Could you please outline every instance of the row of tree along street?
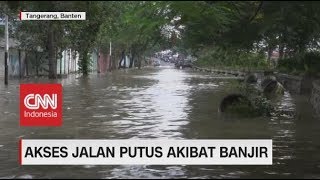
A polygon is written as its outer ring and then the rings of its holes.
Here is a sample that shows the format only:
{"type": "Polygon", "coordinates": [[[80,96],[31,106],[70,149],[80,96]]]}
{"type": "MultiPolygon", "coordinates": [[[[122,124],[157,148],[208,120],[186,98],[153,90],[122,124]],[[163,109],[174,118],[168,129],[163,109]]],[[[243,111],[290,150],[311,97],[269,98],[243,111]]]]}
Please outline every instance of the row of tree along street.
{"type": "Polygon", "coordinates": [[[190,54],[198,58],[197,64],[201,66],[228,67],[243,67],[262,68],[277,67],[281,70],[291,73],[300,73],[308,72],[316,75],[320,67],[319,43],[320,33],[320,2],[260,1],[186,1],[182,2],[168,1],[164,2],[154,1],[69,1],[65,2],[59,1],[5,1],[0,4],[0,11],[2,15],[7,14],[11,17],[10,24],[10,36],[19,40],[21,48],[28,50],[34,50],[40,47],[46,53],[49,66],[49,78],[56,78],[57,59],[65,49],[73,49],[79,53],[79,70],[86,76],[90,65],[88,54],[94,49],[110,54],[113,62],[111,69],[115,69],[118,62],[125,54],[129,54],[132,59],[140,67],[142,57],[151,55],[158,51],[171,48],[183,54],[190,54]],[[86,12],[86,21],[21,21],[15,20],[19,11],[57,11],[61,12],[72,11],[86,12]],[[112,55],[110,51],[110,43],[112,43],[112,55]],[[278,55],[274,58],[274,54],[278,55]]]}

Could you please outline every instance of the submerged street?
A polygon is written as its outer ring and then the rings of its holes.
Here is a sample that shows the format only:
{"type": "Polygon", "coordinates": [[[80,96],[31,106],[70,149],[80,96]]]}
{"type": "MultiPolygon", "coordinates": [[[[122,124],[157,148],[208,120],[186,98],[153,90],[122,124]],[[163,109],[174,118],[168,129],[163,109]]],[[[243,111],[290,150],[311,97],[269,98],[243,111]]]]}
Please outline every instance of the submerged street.
{"type": "Polygon", "coordinates": [[[178,69],[168,66],[154,68],[147,68],[140,70],[120,70],[104,74],[93,74],[86,78],[74,75],[70,75],[67,79],[50,81],[54,83],[63,83],[63,127],[19,127],[19,83],[26,83],[49,82],[47,78],[37,79],[9,80],[9,86],[0,85],[0,178],[255,178],[320,178],[320,156],[319,152],[320,144],[320,120],[316,116],[306,96],[292,95],[286,91],[283,97],[276,101],[276,110],[271,117],[247,118],[231,117],[218,113],[219,104],[223,97],[234,90],[229,86],[238,79],[232,76],[178,69]],[[32,139],[175,139],[273,139],[273,166],[267,166],[20,166],[17,159],[19,138],[32,139]]]}

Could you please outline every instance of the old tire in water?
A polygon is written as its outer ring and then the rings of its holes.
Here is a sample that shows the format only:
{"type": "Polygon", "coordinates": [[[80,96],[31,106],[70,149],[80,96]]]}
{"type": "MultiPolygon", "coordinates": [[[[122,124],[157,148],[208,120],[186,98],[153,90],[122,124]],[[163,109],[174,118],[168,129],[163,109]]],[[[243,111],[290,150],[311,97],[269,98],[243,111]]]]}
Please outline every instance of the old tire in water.
{"type": "Polygon", "coordinates": [[[265,85],[261,87],[263,87],[263,92],[267,95],[271,95],[276,96],[285,94],[284,93],[284,88],[278,81],[271,79],[267,80],[265,80],[267,81],[262,84],[265,85]]]}
{"type": "Polygon", "coordinates": [[[251,102],[246,96],[239,94],[230,94],[223,98],[223,99],[220,104],[219,108],[219,112],[228,112],[229,109],[235,107],[239,105],[244,105],[250,107],[248,108],[253,108],[253,106],[251,102]]]}
{"type": "Polygon", "coordinates": [[[258,79],[257,74],[253,73],[254,74],[250,74],[246,75],[245,80],[246,83],[256,83],[258,79]]]}
{"type": "Polygon", "coordinates": [[[276,81],[276,77],[274,76],[266,76],[261,83],[261,86],[263,90],[271,81],[276,81]]]}

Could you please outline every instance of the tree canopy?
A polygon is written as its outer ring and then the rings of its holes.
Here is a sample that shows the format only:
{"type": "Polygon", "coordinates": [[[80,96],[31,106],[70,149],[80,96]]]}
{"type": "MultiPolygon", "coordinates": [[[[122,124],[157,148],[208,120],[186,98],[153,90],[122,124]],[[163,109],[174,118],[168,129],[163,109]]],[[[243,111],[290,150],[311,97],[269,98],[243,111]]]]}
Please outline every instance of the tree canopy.
{"type": "MultiPolygon", "coordinates": [[[[14,25],[17,27],[14,36],[18,38],[26,49],[35,49],[40,46],[48,53],[49,64],[54,65],[56,61],[55,53],[66,48],[72,48],[80,53],[80,70],[84,75],[88,74],[89,59],[87,54],[95,48],[108,53],[110,41],[112,42],[115,56],[119,59],[124,52],[131,54],[133,60],[139,64],[142,56],[166,48],[172,48],[187,52],[191,52],[199,58],[211,54],[208,60],[215,64],[234,59],[231,55],[240,56],[252,53],[267,54],[269,60],[273,50],[278,50],[280,58],[292,57],[298,54],[319,48],[320,16],[320,2],[314,1],[298,1],[294,2],[284,1],[279,2],[275,1],[171,1],[63,1],[50,2],[44,1],[6,1],[9,10],[1,8],[1,12],[16,14],[19,10],[28,11],[85,11],[87,15],[87,21],[19,21],[14,25]]],[[[234,63],[242,61],[236,58],[234,63]]]]}

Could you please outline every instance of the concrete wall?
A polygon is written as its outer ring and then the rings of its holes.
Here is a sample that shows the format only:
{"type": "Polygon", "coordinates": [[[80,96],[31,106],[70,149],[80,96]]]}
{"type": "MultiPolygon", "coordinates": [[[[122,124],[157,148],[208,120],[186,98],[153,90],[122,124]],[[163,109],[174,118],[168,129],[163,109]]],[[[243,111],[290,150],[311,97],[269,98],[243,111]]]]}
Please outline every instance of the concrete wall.
{"type": "Polygon", "coordinates": [[[94,72],[96,72],[98,69],[98,58],[99,54],[95,51],[93,51],[90,55],[90,59],[91,61],[89,69],[89,71],[94,72]]]}
{"type": "Polygon", "coordinates": [[[314,81],[313,84],[312,92],[311,94],[310,101],[318,115],[320,115],[320,80],[316,81],[314,81]]]}
{"type": "MultiPolygon", "coordinates": [[[[71,73],[77,72],[79,68],[79,53],[70,49],[66,50],[65,49],[62,53],[62,58],[57,60],[57,74],[61,74],[63,75],[71,73]]],[[[89,71],[93,72],[97,72],[99,69],[99,54],[95,51],[94,51],[89,54],[90,62],[89,71]]]]}
{"type": "MultiPolygon", "coordinates": [[[[79,68],[79,53],[70,49],[69,49],[62,51],[62,57],[61,59],[57,59],[57,74],[60,75],[58,74],[64,75],[77,72],[79,68]]],[[[97,52],[93,51],[93,52],[89,54],[90,61],[89,71],[94,72],[96,72],[98,69],[98,56],[97,52]]]]}
{"type": "MultiPolygon", "coordinates": [[[[8,73],[9,77],[19,77],[20,75],[20,68],[21,70],[21,75],[24,76],[25,74],[25,55],[26,55],[24,51],[20,50],[20,63],[19,60],[19,50],[14,48],[10,48],[12,49],[9,49],[8,63],[8,73]]],[[[5,52],[3,48],[0,48],[0,78],[4,77],[4,56],[5,52]]]]}
{"type": "Polygon", "coordinates": [[[302,93],[301,89],[302,85],[302,82],[303,78],[299,76],[295,76],[284,74],[277,74],[276,77],[279,82],[284,86],[284,88],[288,90],[289,92],[297,94],[301,94],[302,93]]]}
{"type": "MultiPolygon", "coordinates": [[[[47,76],[49,68],[48,63],[47,54],[40,52],[33,51],[35,52],[20,50],[14,47],[9,48],[8,71],[9,77],[20,78],[20,72],[22,77],[29,76],[37,76],[35,75],[43,76],[47,76]],[[18,60],[20,55],[20,61],[18,60]]],[[[57,65],[56,69],[57,75],[65,75],[77,72],[79,68],[79,53],[70,49],[62,51],[62,58],[57,60],[57,65]]],[[[91,61],[91,65],[88,70],[92,72],[97,72],[99,69],[99,54],[95,51],[89,54],[91,61]]],[[[4,65],[4,48],[0,46],[0,78],[3,79],[5,70],[4,65]]],[[[103,69],[108,68],[109,63],[105,62],[103,65],[103,69]]]]}
{"type": "Polygon", "coordinates": [[[43,76],[47,76],[49,67],[48,62],[46,58],[46,54],[42,52],[31,51],[27,51],[29,52],[26,52],[26,57],[25,62],[26,60],[26,66],[24,70],[26,76],[38,76],[36,75],[43,76]]]}
{"type": "MultiPolygon", "coordinates": [[[[19,50],[14,48],[9,49],[8,70],[9,77],[14,77],[16,78],[20,76],[20,70],[22,77],[27,76],[37,76],[35,75],[43,76],[47,76],[49,67],[47,58],[45,54],[38,52],[39,53],[33,52],[26,52],[20,49],[20,56],[21,60],[19,65],[19,50]]],[[[62,58],[57,60],[57,65],[56,69],[57,75],[65,75],[77,72],[79,68],[79,54],[75,51],[69,49],[62,52],[62,58]]],[[[96,72],[98,69],[98,60],[99,58],[97,52],[90,53],[91,65],[88,69],[92,72],[96,72]]],[[[0,78],[4,78],[4,49],[0,47],[0,78]]]]}
{"type": "Polygon", "coordinates": [[[280,73],[276,74],[277,79],[289,92],[297,94],[309,94],[311,93],[312,85],[313,87],[312,83],[315,79],[314,77],[306,76],[296,76],[284,74],[278,74],[280,73]]]}
{"type": "Polygon", "coordinates": [[[75,51],[70,50],[72,49],[67,49],[62,52],[62,57],[61,59],[57,59],[57,74],[65,74],[74,73],[78,71],[79,65],[78,66],[79,58],[79,54],[75,51]]]}

